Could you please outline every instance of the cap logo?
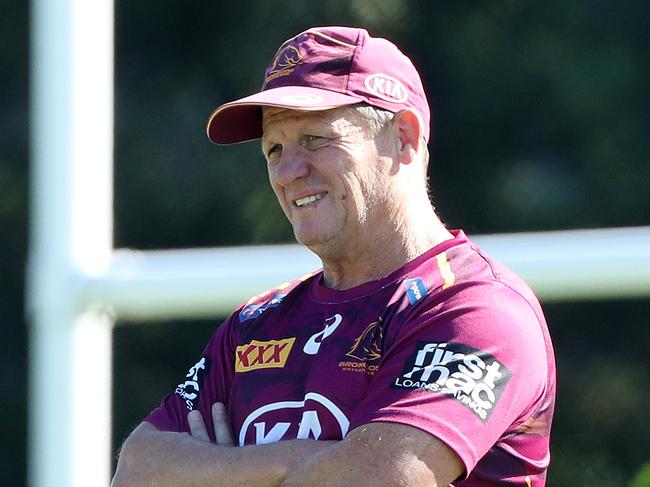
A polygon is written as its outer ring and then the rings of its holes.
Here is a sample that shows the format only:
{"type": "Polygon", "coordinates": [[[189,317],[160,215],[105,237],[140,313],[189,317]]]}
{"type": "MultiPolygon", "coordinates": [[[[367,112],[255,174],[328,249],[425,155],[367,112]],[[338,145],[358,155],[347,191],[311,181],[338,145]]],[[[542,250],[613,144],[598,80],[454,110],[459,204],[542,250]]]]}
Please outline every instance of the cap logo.
{"type": "Polygon", "coordinates": [[[297,47],[290,45],[280,49],[274,58],[268,70],[265,82],[267,83],[274,79],[291,74],[293,70],[296,66],[303,58],[297,47]]]}
{"type": "Polygon", "coordinates": [[[373,74],[366,77],[364,83],[366,88],[369,92],[382,99],[391,102],[398,103],[402,103],[406,101],[408,97],[408,93],[404,85],[398,80],[390,76],[383,74],[373,74]]]}

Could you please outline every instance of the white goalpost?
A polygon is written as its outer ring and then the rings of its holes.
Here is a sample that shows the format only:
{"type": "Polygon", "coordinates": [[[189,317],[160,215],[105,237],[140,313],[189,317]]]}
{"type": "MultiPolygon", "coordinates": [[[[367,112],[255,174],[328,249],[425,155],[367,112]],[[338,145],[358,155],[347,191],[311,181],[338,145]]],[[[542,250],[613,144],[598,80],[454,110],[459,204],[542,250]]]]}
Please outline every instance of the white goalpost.
{"type": "MultiPolygon", "coordinates": [[[[31,236],[28,266],[27,308],[30,325],[30,378],[28,455],[29,485],[33,487],[83,487],[108,485],[110,474],[110,450],[111,330],[116,318],[146,320],[223,315],[254,294],[319,267],[320,261],[302,246],[290,245],[141,252],[112,248],[113,35],[113,0],[33,0],[31,81],[32,151],[31,236]]],[[[472,239],[527,280],[543,301],[650,296],[650,227],[477,236],[472,239]]]]}

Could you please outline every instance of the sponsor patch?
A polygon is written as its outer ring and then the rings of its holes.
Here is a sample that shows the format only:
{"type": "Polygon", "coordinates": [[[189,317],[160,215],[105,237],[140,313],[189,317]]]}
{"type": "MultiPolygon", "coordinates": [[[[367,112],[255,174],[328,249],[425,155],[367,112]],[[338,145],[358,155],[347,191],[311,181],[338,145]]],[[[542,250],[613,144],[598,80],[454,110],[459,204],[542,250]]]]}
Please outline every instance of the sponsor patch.
{"type": "Polygon", "coordinates": [[[191,367],[186,375],[186,379],[184,383],[179,384],[176,388],[175,393],[184,399],[187,408],[190,412],[195,408],[204,379],[209,370],[211,363],[210,359],[207,357],[202,357],[196,364],[191,367]]]}
{"type": "Polygon", "coordinates": [[[239,434],[239,446],[250,444],[266,444],[288,439],[311,439],[318,440],[322,436],[326,439],[343,439],[348,431],[350,423],[346,415],[333,401],[318,393],[308,392],[302,400],[287,400],[263,405],[248,414],[241,427],[239,434]]]}
{"type": "Polygon", "coordinates": [[[259,369],[276,368],[283,368],[285,365],[296,337],[279,340],[261,341],[253,340],[247,344],[236,347],[235,360],[235,372],[240,373],[259,369]]]}
{"type": "Polygon", "coordinates": [[[391,388],[416,389],[444,395],[455,400],[474,412],[484,423],[488,420],[511,376],[511,372],[491,355],[463,344],[451,342],[443,343],[420,342],[416,352],[407,363],[401,376],[397,377],[391,384],[391,388]]]}
{"type": "Polygon", "coordinates": [[[410,304],[413,305],[420,301],[422,299],[427,296],[428,290],[421,278],[417,277],[416,278],[406,279],[403,282],[410,304]]]}
{"type": "Polygon", "coordinates": [[[381,319],[367,326],[360,336],[356,338],[351,348],[346,354],[346,359],[339,362],[339,366],[342,370],[350,372],[364,372],[370,375],[374,375],[378,369],[378,364],[382,355],[383,327],[382,327],[381,319]]]}
{"type": "Polygon", "coordinates": [[[247,305],[240,311],[239,316],[239,321],[242,322],[253,319],[257,318],[263,314],[266,310],[270,308],[274,308],[280,305],[285,296],[279,293],[273,296],[270,300],[260,305],[258,304],[251,304],[247,305]]]}
{"type": "Polygon", "coordinates": [[[402,103],[406,101],[408,97],[408,93],[405,87],[399,80],[387,75],[378,73],[370,75],[365,78],[364,83],[367,89],[376,96],[387,101],[397,103],[402,103]]]}

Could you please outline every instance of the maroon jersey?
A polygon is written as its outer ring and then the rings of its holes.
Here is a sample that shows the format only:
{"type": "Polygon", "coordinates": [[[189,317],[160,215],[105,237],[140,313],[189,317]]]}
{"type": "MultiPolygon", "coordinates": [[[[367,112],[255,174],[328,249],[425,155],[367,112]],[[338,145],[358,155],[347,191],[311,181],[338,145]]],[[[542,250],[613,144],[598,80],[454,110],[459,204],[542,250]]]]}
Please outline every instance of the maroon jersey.
{"type": "Polygon", "coordinates": [[[555,367],[552,346],[540,305],[528,287],[507,269],[490,259],[460,232],[454,232],[454,239],[446,241],[384,278],[342,292],[322,286],[322,272],[316,272],[249,300],[217,330],[199,360],[188,372],[184,381],[145,419],[162,430],[189,432],[186,414],[197,407],[211,426],[210,406],[219,400],[227,406],[235,439],[241,445],[268,443],[288,439],[340,440],[353,428],[372,422],[391,422],[409,425],[428,432],[449,446],[465,464],[465,476],[452,484],[458,487],[495,486],[544,486],[549,459],[549,436],[555,396],[555,367]]]}

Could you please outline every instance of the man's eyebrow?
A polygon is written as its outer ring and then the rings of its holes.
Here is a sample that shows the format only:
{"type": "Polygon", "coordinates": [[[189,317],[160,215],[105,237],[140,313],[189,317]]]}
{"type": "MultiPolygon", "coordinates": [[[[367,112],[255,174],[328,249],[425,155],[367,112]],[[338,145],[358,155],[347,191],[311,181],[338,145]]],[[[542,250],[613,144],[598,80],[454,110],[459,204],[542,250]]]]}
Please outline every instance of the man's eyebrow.
{"type": "Polygon", "coordinates": [[[267,149],[274,145],[273,140],[268,137],[261,136],[263,137],[260,140],[260,148],[263,154],[266,155],[266,153],[267,149]]]}

